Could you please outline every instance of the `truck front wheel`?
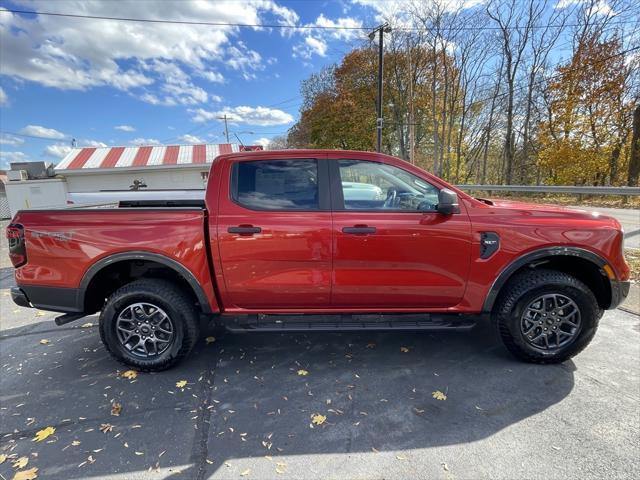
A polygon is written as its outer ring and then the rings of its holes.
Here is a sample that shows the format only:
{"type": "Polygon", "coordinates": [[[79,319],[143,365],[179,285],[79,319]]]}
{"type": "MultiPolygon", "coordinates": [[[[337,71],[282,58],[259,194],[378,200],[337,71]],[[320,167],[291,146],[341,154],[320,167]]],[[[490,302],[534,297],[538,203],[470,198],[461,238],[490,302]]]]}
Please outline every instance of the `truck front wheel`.
{"type": "Polygon", "coordinates": [[[535,269],[518,274],[510,280],[506,290],[499,299],[494,315],[502,340],[509,351],[522,360],[535,363],[558,363],[566,361],[584,349],[594,337],[602,312],[593,293],[586,285],[571,275],[558,271],[542,269],[535,269]]]}
{"type": "Polygon", "coordinates": [[[190,352],[197,341],[199,333],[198,313],[187,294],[170,282],[158,279],[139,279],[120,288],[109,297],[100,315],[100,335],[107,350],[118,360],[128,365],[144,371],[157,371],[169,368],[177,363],[190,352]]]}

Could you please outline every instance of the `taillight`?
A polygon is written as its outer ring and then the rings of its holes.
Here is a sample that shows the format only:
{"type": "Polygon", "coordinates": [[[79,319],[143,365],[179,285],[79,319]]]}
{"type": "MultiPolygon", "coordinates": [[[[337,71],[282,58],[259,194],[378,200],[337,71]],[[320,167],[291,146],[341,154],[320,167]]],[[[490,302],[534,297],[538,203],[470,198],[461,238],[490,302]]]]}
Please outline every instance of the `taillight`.
{"type": "Polygon", "coordinates": [[[6,235],[9,245],[9,257],[14,267],[19,267],[25,264],[27,260],[24,233],[24,227],[19,224],[10,224],[6,230],[6,235]]]}

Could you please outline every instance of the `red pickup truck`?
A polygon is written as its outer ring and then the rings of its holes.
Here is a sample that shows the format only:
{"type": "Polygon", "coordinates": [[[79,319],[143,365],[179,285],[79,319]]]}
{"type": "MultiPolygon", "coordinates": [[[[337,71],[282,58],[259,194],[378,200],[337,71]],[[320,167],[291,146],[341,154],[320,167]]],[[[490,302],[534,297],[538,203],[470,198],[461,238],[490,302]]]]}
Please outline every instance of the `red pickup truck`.
{"type": "Polygon", "coordinates": [[[351,151],[295,150],[230,154],[217,157],[212,164],[204,200],[121,202],[118,208],[19,211],[7,230],[17,286],[11,290],[16,304],[65,313],[55,321],[62,324],[100,311],[100,334],[107,349],[119,360],[143,370],[166,369],[188,354],[198,339],[200,320],[207,319],[231,331],[386,330],[425,330],[470,329],[479,321],[494,321],[507,348],[522,360],[541,363],[561,362],[580,352],[593,338],[604,309],[613,309],[628,295],[630,271],[623,254],[623,234],[620,224],[612,218],[566,208],[474,198],[409,163],[386,155],[351,151]]]}

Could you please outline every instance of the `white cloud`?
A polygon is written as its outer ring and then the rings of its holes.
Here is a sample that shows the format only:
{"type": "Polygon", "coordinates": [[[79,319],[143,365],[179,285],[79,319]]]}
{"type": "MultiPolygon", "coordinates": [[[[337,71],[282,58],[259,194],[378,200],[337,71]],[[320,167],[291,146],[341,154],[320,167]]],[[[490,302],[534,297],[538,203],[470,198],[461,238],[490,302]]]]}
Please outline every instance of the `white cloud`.
{"type": "Polygon", "coordinates": [[[233,123],[263,126],[283,125],[293,122],[293,117],[282,110],[259,106],[255,107],[245,106],[238,106],[236,107],[226,107],[220,111],[207,111],[203,109],[190,110],[190,112],[195,114],[193,120],[196,122],[204,122],[217,119],[219,117],[226,115],[229,121],[233,123]]]}
{"type": "Polygon", "coordinates": [[[262,63],[262,56],[257,52],[248,48],[242,41],[238,41],[235,45],[229,47],[226,52],[227,56],[225,63],[234,70],[240,71],[245,80],[251,80],[256,78],[255,71],[264,70],[265,67],[262,63]]]}
{"type": "Polygon", "coordinates": [[[206,79],[211,82],[216,83],[224,83],[224,76],[220,73],[215,71],[207,70],[196,70],[196,74],[201,77],[206,79]]]}
{"type": "Polygon", "coordinates": [[[136,130],[133,126],[127,125],[117,125],[119,126],[115,126],[114,129],[125,132],[133,132],[136,130]]]}
{"type": "Polygon", "coordinates": [[[363,35],[363,31],[357,29],[362,27],[362,21],[351,17],[342,17],[335,20],[328,19],[321,13],[314,23],[314,25],[323,27],[336,28],[330,32],[332,37],[339,39],[349,40],[363,35]]]}
{"type": "Polygon", "coordinates": [[[14,135],[4,133],[0,133],[0,144],[10,145],[15,146],[23,144],[25,141],[24,139],[14,135]]]}
{"type": "Polygon", "coordinates": [[[8,105],[8,97],[6,93],[2,87],[0,87],[0,106],[4,106],[8,105]]]}
{"type": "Polygon", "coordinates": [[[254,144],[261,145],[266,149],[271,142],[271,139],[270,139],[263,137],[258,139],[253,142],[254,144]]]}
{"type": "Polygon", "coordinates": [[[186,143],[192,144],[196,144],[205,143],[203,140],[196,136],[188,134],[183,135],[178,138],[186,143]]]}
{"type": "Polygon", "coordinates": [[[19,151],[0,151],[0,167],[4,168],[8,168],[11,162],[22,162],[30,160],[28,156],[24,153],[19,151]]]}
{"type": "Polygon", "coordinates": [[[89,139],[85,139],[78,142],[78,147],[93,147],[98,148],[105,147],[109,146],[106,143],[99,141],[89,139]]]}
{"type": "Polygon", "coordinates": [[[28,125],[22,129],[20,133],[27,135],[44,138],[53,139],[63,139],[67,136],[65,134],[59,131],[54,129],[36,125],[28,125]]]}
{"type": "Polygon", "coordinates": [[[303,43],[296,44],[293,48],[293,58],[311,59],[314,55],[318,55],[324,57],[326,53],[328,46],[324,40],[316,38],[311,36],[307,36],[303,43]]]}
{"type": "Polygon", "coordinates": [[[73,148],[67,144],[58,143],[47,146],[44,153],[48,156],[56,157],[61,158],[65,157],[73,148]]]}
{"type": "Polygon", "coordinates": [[[152,138],[135,138],[129,142],[130,144],[139,146],[146,145],[160,145],[160,144],[159,140],[152,138]]]}
{"type": "Polygon", "coordinates": [[[606,0],[600,0],[596,2],[593,2],[585,0],[560,0],[554,8],[562,9],[576,5],[585,5],[586,8],[591,11],[592,14],[603,15],[609,15],[614,13],[612,8],[606,0]]]}
{"type": "Polygon", "coordinates": [[[326,17],[321,13],[314,22],[306,24],[306,26],[316,26],[328,28],[325,30],[299,30],[299,33],[305,36],[304,41],[293,46],[293,58],[309,59],[316,55],[322,57],[326,56],[329,40],[351,40],[359,37],[363,37],[365,32],[359,29],[362,25],[362,21],[351,17],[341,17],[334,20],[326,17]]]}
{"type": "MultiPolygon", "coordinates": [[[[164,87],[176,83],[153,67],[155,61],[179,67],[190,79],[192,74],[218,83],[224,80],[217,67],[225,65],[230,52],[229,45],[233,44],[240,30],[236,27],[133,22],[48,16],[29,16],[5,13],[0,16],[0,54],[3,60],[2,74],[16,79],[31,81],[50,87],[71,90],[85,90],[106,85],[124,91],[153,88],[153,92],[162,104],[192,104],[205,98],[202,88],[186,81],[187,92],[177,92],[175,87],[164,87]]],[[[293,10],[277,4],[274,0],[248,0],[241,2],[162,2],[161,8],[149,8],[148,3],[135,0],[123,0],[116,2],[71,0],[63,2],[47,2],[47,10],[54,13],[72,12],[79,15],[184,20],[254,24],[263,22],[285,24],[296,23],[299,17],[293,10]]],[[[237,47],[242,56],[247,56],[253,68],[260,55],[255,52],[237,47]]],[[[237,56],[236,62],[243,61],[237,56]]]]}

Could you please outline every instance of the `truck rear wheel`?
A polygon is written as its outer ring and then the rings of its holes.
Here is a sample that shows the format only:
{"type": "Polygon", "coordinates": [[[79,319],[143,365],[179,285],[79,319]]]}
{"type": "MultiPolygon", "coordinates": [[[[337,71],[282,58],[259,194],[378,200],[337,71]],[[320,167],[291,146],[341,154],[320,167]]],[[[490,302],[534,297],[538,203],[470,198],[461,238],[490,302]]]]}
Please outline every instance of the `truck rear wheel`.
{"type": "Polygon", "coordinates": [[[502,340],[509,351],[521,360],[534,363],[560,363],[572,358],[586,347],[595,335],[602,312],[593,293],[585,284],[572,276],[558,271],[542,269],[536,269],[521,273],[509,280],[509,285],[499,300],[494,315],[502,340]]]}
{"type": "Polygon", "coordinates": [[[191,351],[199,336],[199,324],[197,311],[186,293],[171,282],[158,279],[140,279],[123,286],[112,294],[107,301],[100,315],[100,336],[107,350],[118,360],[137,369],[148,371],[157,371],[169,368],[177,363],[191,351]]]}

